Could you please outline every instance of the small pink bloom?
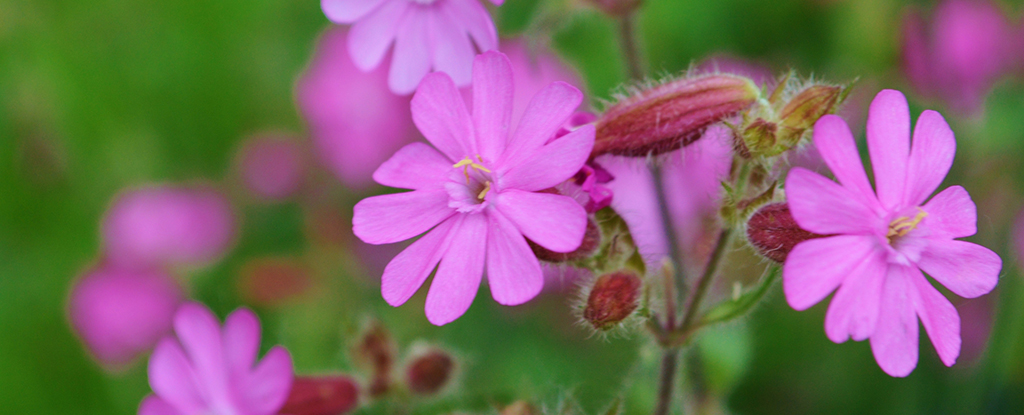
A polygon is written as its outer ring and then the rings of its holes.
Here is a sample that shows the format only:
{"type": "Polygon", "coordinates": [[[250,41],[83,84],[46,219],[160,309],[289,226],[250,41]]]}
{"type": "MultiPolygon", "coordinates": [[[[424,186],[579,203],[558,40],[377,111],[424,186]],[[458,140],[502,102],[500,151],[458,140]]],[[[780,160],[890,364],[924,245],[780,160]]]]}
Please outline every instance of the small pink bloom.
{"type": "Polygon", "coordinates": [[[904,43],[903,47],[905,71],[916,89],[923,93],[935,95],[944,100],[955,110],[967,113],[977,112],[982,105],[985,96],[999,77],[1005,74],[1012,64],[1012,27],[996,5],[986,0],[947,0],[940,4],[933,13],[929,26],[917,13],[909,12],[904,21],[904,43]]]}
{"type": "Polygon", "coordinates": [[[353,188],[362,189],[372,184],[371,173],[390,155],[416,137],[410,115],[408,98],[396,96],[388,91],[385,72],[381,70],[364,73],[358,70],[345,51],[347,29],[336,27],[323,32],[317,45],[316,52],[307,70],[298,80],[295,93],[302,116],[306,121],[319,160],[346,185],[353,188]]]}
{"type": "Polygon", "coordinates": [[[571,252],[580,245],[588,222],[585,210],[571,198],[543,191],[574,177],[588,158],[594,142],[594,127],[587,125],[549,143],[549,139],[566,123],[583,99],[581,91],[563,82],[552,83],[533,98],[518,125],[512,129],[513,77],[510,61],[499,52],[487,52],[474,59],[472,113],[467,108],[451,77],[441,72],[425,77],[411,103],[414,122],[434,147],[416,142],[401,149],[375,172],[374,179],[382,184],[414,191],[373,197],[361,201],[354,207],[353,230],[357,237],[370,244],[386,244],[405,240],[427,232],[388,264],[382,278],[382,297],[396,307],[409,299],[437,266],[437,271],[426,299],[426,317],[434,324],[443,325],[461,316],[470,307],[486,268],[493,298],[503,305],[519,305],[539,294],[544,282],[539,262],[526,242],[526,238],[553,252],[571,252]]]}
{"type": "Polygon", "coordinates": [[[245,142],[239,151],[237,157],[237,170],[243,185],[256,197],[270,201],[276,201],[288,198],[297,192],[302,184],[303,176],[303,155],[298,143],[294,137],[282,134],[266,134],[253,137],[245,142]]]}
{"type": "Polygon", "coordinates": [[[985,247],[955,239],[976,234],[976,206],[961,186],[950,187],[926,201],[943,180],[952,165],[956,145],[953,133],[939,112],[925,111],[919,118],[911,140],[910,112],[905,98],[899,91],[885,90],[877,95],[870,107],[867,125],[868,147],[876,185],[875,190],[870,186],[849,127],[839,116],[824,116],[814,127],[814,142],[838,183],[802,168],[794,168],[787,177],[785,189],[793,217],[802,228],[827,237],[800,242],[790,253],[783,267],[784,289],[789,304],[796,310],[805,310],[836,291],[826,315],[825,328],[828,337],[839,344],[851,337],[857,341],[870,338],[875,358],[884,372],[900,378],[914,370],[918,359],[918,319],[922,322],[942,362],[950,367],[960,354],[960,319],[953,305],[924,277],[923,271],[957,295],[973,299],[994,289],[1002,264],[1000,257],[985,247]]]}
{"type": "MultiPolygon", "coordinates": [[[[480,51],[496,49],[498,42],[496,30],[488,12],[478,0],[321,0],[322,9],[329,20],[338,24],[353,24],[347,48],[356,66],[366,73],[378,67],[393,43],[394,48],[388,82],[391,90],[398,94],[410,94],[431,70],[447,73],[459,87],[470,84],[472,62],[475,55],[473,42],[480,51]]],[[[504,0],[490,0],[499,6],[504,0]]]]}
{"type": "Polygon", "coordinates": [[[70,321],[75,330],[98,360],[107,365],[117,366],[128,363],[151,348],[171,330],[171,322],[175,311],[183,300],[183,293],[173,278],[162,272],[154,270],[138,271],[119,269],[103,265],[85,274],[72,288],[68,309],[70,321]]]}
{"type": "Polygon", "coordinates": [[[217,192],[204,188],[177,187],[164,185],[136,189],[122,193],[107,213],[102,224],[103,242],[109,261],[120,266],[139,267],[144,268],[159,265],[199,265],[207,263],[224,254],[233,240],[235,225],[232,209],[227,200],[217,192]]]}
{"type": "Polygon", "coordinates": [[[148,371],[150,384],[154,393],[143,400],[138,411],[139,415],[194,415],[217,414],[248,415],[276,415],[288,397],[293,379],[292,362],[287,350],[280,346],[275,346],[257,363],[257,356],[260,345],[260,325],[257,316],[248,309],[239,309],[228,316],[222,329],[211,311],[199,303],[189,303],[180,307],[174,318],[174,329],[178,338],[167,337],[160,342],[150,359],[148,371]]]}

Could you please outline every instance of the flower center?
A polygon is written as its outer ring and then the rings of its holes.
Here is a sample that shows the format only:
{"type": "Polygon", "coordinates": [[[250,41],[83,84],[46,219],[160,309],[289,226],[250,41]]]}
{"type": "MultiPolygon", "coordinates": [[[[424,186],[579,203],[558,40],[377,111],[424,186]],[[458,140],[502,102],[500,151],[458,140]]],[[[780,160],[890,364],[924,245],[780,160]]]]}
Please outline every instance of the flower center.
{"type": "Polygon", "coordinates": [[[902,216],[895,219],[890,223],[886,238],[891,245],[895,239],[902,237],[913,231],[928,214],[918,206],[918,213],[913,217],[902,216]]]}
{"type": "MultiPolygon", "coordinates": [[[[457,163],[453,165],[453,168],[463,168],[463,172],[465,177],[467,187],[471,186],[473,181],[470,174],[472,168],[474,173],[482,172],[483,173],[491,173],[491,170],[482,165],[483,161],[481,156],[477,154],[477,160],[481,163],[478,163],[469,157],[466,157],[457,163]]],[[[483,180],[483,186],[479,190],[473,189],[477,200],[482,202],[485,198],[487,194],[491,189],[491,180],[483,180]]]]}

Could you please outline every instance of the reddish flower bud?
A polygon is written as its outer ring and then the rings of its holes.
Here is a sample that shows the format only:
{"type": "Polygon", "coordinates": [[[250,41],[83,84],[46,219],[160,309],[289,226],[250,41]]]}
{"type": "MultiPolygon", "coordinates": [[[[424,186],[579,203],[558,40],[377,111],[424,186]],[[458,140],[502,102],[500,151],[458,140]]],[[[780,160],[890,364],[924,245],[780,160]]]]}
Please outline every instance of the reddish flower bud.
{"type": "Polygon", "coordinates": [[[397,348],[393,341],[389,332],[377,321],[370,321],[352,350],[353,362],[371,375],[371,382],[368,393],[375,398],[389,391],[391,384],[391,374],[397,352],[397,348]]]}
{"type": "Polygon", "coordinates": [[[613,105],[597,121],[596,140],[592,155],[612,154],[637,157],[665,153],[689,144],[698,139],[706,127],[738,113],[754,104],[760,95],[760,90],[751,79],[737,75],[718,74],[684,78],[643,90],[613,105]]]}
{"type": "Polygon", "coordinates": [[[801,229],[792,216],[787,203],[777,203],[764,206],[749,219],[747,226],[747,235],[751,245],[755,247],[760,254],[770,259],[781,263],[785,261],[788,255],[797,244],[806,240],[824,236],[801,229]]]}
{"type": "Polygon", "coordinates": [[[583,317],[595,328],[601,330],[607,330],[628,317],[636,310],[641,291],[642,280],[631,271],[621,270],[608,274],[602,275],[596,279],[589,293],[583,313],[583,317]]]}
{"type": "Polygon", "coordinates": [[[329,376],[325,377],[296,377],[292,384],[292,389],[284,405],[278,413],[292,415],[339,415],[352,411],[358,404],[359,391],[357,383],[349,377],[343,376],[329,376]]]}
{"type": "Polygon", "coordinates": [[[594,254],[600,245],[601,241],[601,233],[599,229],[592,219],[588,218],[586,229],[583,239],[579,248],[569,253],[560,253],[549,250],[527,239],[527,241],[537,258],[543,261],[556,263],[569,262],[584,259],[594,254]]]}
{"type": "Polygon", "coordinates": [[[448,382],[452,376],[455,366],[455,360],[447,353],[438,349],[432,349],[419,355],[411,360],[406,369],[406,383],[411,392],[422,395],[433,395],[440,391],[448,382]]]}

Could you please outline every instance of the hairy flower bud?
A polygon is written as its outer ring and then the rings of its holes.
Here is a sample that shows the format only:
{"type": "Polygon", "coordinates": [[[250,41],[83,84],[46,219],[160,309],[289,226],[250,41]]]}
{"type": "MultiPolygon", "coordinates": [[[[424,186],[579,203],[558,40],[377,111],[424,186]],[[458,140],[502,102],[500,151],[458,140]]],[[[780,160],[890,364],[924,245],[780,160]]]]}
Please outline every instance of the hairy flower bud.
{"type": "Polygon", "coordinates": [[[558,263],[568,262],[580,260],[589,257],[595,253],[600,245],[601,241],[601,233],[599,228],[594,222],[592,218],[588,218],[584,236],[580,246],[574,251],[567,253],[560,253],[549,250],[527,239],[527,241],[537,258],[543,261],[558,263]]]}
{"type": "Polygon", "coordinates": [[[823,236],[802,229],[795,221],[786,203],[775,203],[764,206],[751,217],[747,224],[747,235],[751,245],[755,247],[760,254],[770,259],[781,263],[785,261],[788,255],[798,243],[823,236]]]}
{"type": "Polygon", "coordinates": [[[449,381],[455,369],[455,360],[446,352],[439,349],[432,349],[411,359],[406,369],[406,384],[411,392],[421,395],[432,395],[438,393],[449,381]]]}
{"type": "Polygon", "coordinates": [[[788,92],[791,81],[791,73],[781,80],[778,87],[771,95],[768,101],[770,107],[756,108],[746,118],[743,124],[738,130],[742,138],[741,154],[746,157],[754,155],[772,157],[783,153],[797,146],[806,134],[822,116],[834,113],[850,88],[830,85],[815,84],[788,92]]]}
{"type": "Polygon", "coordinates": [[[822,116],[832,113],[841,99],[844,89],[838,86],[824,85],[812,85],[802,91],[789,101],[779,114],[782,126],[803,131],[812,127],[822,116]]]}
{"type": "Polygon", "coordinates": [[[284,405],[278,413],[293,415],[338,415],[350,412],[359,404],[359,391],[357,383],[351,378],[344,376],[326,376],[324,377],[296,377],[293,382],[291,391],[284,405]]]}
{"type": "Polygon", "coordinates": [[[612,154],[636,157],[655,155],[675,150],[691,143],[700,137],[706,127],[738,113],[754,104],[760,96],[760,90],[752,80],[743,76],[724,74],[716,74],[683,78],[664,84],[641,90],[610,107],[598,120],[596,130],[596,139],[592,155],[612,154]]]}
{"type": "Polygon", "coordinates": [[[371,383],[368,391],[371,396],[378,396],[387,392],[391,385],[391,372],[394,365],[397,348],[389,332],[378,321],[371,321],[366,326],[352,350],[353,361],[360,367],[371,375],[371,383]]]}
{"type": "Polygon", "coordinates": [[[607,330],[627,318],[636,310],[641,292],[642,281],[639,276],[630,271],[621,270],[597,277],[589,293],[582,317],[589,322],[594,328],[601,330],[607,330]]]}

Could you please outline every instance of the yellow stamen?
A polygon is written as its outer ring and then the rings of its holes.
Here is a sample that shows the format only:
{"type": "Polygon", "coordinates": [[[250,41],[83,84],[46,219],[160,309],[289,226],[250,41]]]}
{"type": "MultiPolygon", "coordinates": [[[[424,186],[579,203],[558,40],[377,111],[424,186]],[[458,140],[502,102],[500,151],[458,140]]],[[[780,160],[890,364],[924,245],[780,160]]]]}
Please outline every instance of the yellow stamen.
{"type": "MultiPolygon", "coordinates": [[[[464,159],[453,165],[453,168],[458,168],[463,167],[466,178],[468,184],[470,180],[468,171],[470,167],[487,173],[491,173],[491,171],[482,165],[475,162],[469,157],[467,155],[464,159]]],[[[480,155],[477,155],[477,159],[482,163],[484,163],[480,155]]]]}
{"type": "Polygon", "coordinates": [[[889,230],[887,234],[887,238],[891,243],[892,237],[900,237],[904,236],[917,227],[920,223],[928,214],[918,206],[918,213],[914,218],[904,217],[899,217],[892,221],[889,227],[889,230]]]}
{"type": "Polygon", "coordinates": [[[491,181],[487,181],[483,190],[477,195],[477,199],[483,201],[487,194],[491,189],[491,181]]]}

